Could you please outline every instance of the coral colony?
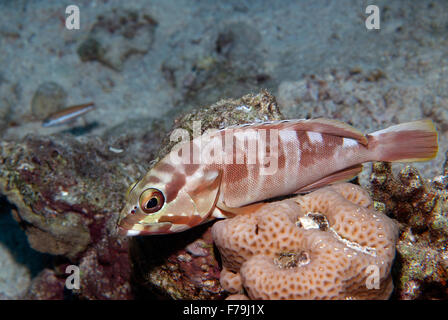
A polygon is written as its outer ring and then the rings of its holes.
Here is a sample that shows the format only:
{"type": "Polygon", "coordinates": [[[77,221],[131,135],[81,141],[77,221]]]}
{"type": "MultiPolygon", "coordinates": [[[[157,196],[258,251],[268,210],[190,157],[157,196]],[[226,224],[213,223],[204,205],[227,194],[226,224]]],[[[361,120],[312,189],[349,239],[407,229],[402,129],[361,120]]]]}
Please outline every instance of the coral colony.
{"type": "Polygon", "coordinates": [[[373,209],[373,202],[366,191],[359,186],[347,183],[341,183],[318,190],[303,196],[268,204],[253,213],[217,222],[212,229],[213,238],[222,256],[223,268],[220,281],[224,289],[232,294],[228,299],[320,299],[387,299],[391,294],[393,287],[390,270],[395,254],[395,245],[398,235],[398,229],[393,220],[373,209]],[[371,276],[376,272],[377,279],[371,276]],[[369,282],[372,279],[378,283],[369,282]]]}

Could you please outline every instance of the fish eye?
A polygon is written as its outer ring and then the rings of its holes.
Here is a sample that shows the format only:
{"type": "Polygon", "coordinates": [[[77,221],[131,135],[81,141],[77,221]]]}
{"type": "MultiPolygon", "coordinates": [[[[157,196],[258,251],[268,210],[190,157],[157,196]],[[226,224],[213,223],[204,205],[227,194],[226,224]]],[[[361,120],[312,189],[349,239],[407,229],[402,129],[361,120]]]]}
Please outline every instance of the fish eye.
{"type": "Polygon", "coordinates": [[[163,206],[165,202],[165,198],[163,194],[160,190],[154,188],[151,188],[144,190],[140,197],[139,202],[141,209],[146,213],[154,213],[160,210],[163,206]]]}

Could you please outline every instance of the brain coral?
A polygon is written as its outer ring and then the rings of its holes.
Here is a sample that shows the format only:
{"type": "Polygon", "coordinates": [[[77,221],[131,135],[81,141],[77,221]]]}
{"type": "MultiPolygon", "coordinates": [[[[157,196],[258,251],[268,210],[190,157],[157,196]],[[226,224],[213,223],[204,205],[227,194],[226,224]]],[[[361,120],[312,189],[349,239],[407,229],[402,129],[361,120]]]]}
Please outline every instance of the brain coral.
{"type": "Polygon", "coordinates": [[[395,245],[399,231],[392,219],[373,210],[373,203],[366,191],[358,186],[347,183],[341,183],[318,190],[306,195],[267,204],[251,214],[242,215],[215,223],[212,230],[214,240],[222,256],[223,268],[220,280],[223,288],[233,294],[229,298],[241,298],[244,292],[252,299],[387,299],[391,294],[393,287],[390,271],[395,254],[395,245]]]}

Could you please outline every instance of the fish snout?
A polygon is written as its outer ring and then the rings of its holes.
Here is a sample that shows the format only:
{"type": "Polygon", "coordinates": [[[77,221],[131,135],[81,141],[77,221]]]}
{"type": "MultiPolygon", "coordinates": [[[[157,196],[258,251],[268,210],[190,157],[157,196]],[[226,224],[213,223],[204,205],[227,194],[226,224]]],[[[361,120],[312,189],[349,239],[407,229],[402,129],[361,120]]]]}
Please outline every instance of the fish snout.
{"type": "Polygon", "coordinates": [[[163,222],[161,223],[138,224],[131,226],[126,226],[126,224],[117,224],[117,233],[122,236],[128,236],[149,235],[168,234],[178,232],[170,230],[174,224],[167,222],[163,222]]]}

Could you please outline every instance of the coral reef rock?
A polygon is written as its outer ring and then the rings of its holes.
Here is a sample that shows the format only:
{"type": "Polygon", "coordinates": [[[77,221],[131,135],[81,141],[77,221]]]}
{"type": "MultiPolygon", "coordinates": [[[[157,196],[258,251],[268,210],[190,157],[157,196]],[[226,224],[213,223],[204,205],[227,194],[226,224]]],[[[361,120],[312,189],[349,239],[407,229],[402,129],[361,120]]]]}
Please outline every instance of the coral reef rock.
{"type": "Polygon", "coordinates": [[[43,119],[49,115],[61,109],[65,108],[66,104],[67,97],[67,93],[63,87],[58,84],[54,82],[45,82],[40,84],[35,93],[32,99],[31,104],[31,111],[33,115],[37,119],[43,119]]]}
{"type": "Polygon", "coordinates": [[[34,278],[28,291],[24,298],[28,300],[60,300],[64,299],[64,292],[65,280],[64,276],[56,274],[54,270],[44,269],[38,276],[34,278]]]}
{"type": "Polygon", "coordinates": [[[213,238],[222,256],[223,270],[220,281],[224,289],[233,294],[229,299],[240,299],[245,291],[250,299],[387,299],[391,295],[393,287],[390,271],[395,254],[395,244],[398,234],[398,229],[393,220],[373,209],[373,202],[366,191],[356,185],[345,183],[323,188],[303,196],[267,204],[250,214],[242,215],[215,223],[212,230],[213,238]]]}
{"type": "Polygon", "coordinates": [[[29,270],[24,266],[17,263],[14,258],[10,251],[6,248],[0,242],[0,300],[16,299],[25,293],[30,283],[30,277],[29,270]]]}
{"type": "Polygon", "coordinates": [[[397,219],[400,223],[400,236],[397,245],[397,258],[393,270],[396,287],[394,297],[398,299],[448,299],[448,255],[447,251],[448,237],[448,160],[441,175],[435,177],[431,180],[425,181],[416,169],[411,166],[404,167],[398,174],[394,175],[390,164],[380,162],[374,163],[371,176],[371,189],[374,199],[380,203],[387,215],[397,219]]]}
{"type": "MultiPolygon", "coordinates": [[[[140,136],[121,135],[110,137],[76,138],[66,133],[44,137],[27,135],[21,142],[0,141],[0,194],[5,195],[10,203],[14,206],[13,215],[25,231],[30,245],[36,250],[65,258],[67,263],[79,266],[82,275],[80,291],[74,292],[79,298],[100,299],[124,299],[132,297],[130,282],[130,266],[128,252],[128,239],[119,237],[116,233],[116,223],[124,198],[124,192],[130,182],[144,172],[143,164],[148,164],[160,142],[162,125],[153,126],[149,120],[145,125],[146,130],[155,129],[150,136],[146,135],[147,131],[140,130],[140,136]]],[[[46,284],[44,280],[35,282],[32,291],[39,292],[37,286],[46,284]]]]}

